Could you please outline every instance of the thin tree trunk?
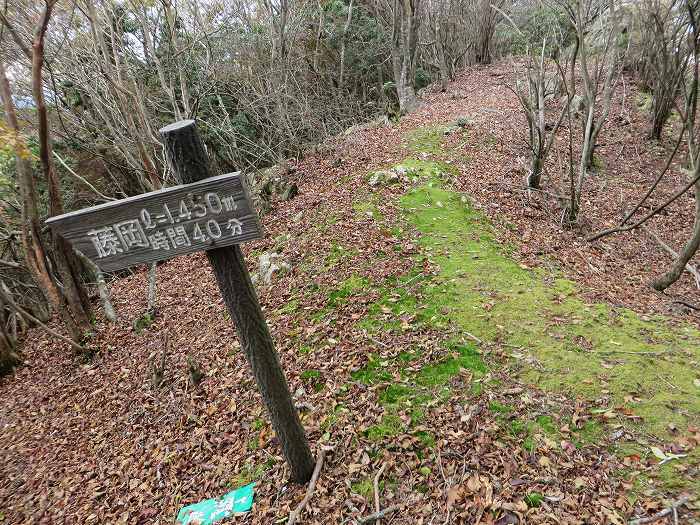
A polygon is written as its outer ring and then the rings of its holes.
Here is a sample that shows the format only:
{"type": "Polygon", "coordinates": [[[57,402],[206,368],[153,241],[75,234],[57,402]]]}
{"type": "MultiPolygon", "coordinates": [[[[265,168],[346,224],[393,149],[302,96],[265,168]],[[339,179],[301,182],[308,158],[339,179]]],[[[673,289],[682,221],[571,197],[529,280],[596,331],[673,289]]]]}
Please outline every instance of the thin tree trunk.
{"type": "Polygon", "coordinates": [[[7,333],[7,326],[6,305],[1,294],[0,296],[0,376],[13,371],[11,370],[21,362],[19,356],[15,351],[16,338],[7,333]]]}
{"type": "Polygon", "coordinates": [[[320,49],[321,37],[323,32],[324,20],[325,10],[324,12],[323,6],[320,0],[318,2],[319,15],[318,28],[316,36],[313,58],[313,68],[314,72],[319,73],[319,63],[320,49]]]}
{"type": "Polygon", "coordinates": [[[352,20],[353,0],[350,0],[348,9],[348,13],[345,24],[343,30],[341,42],[340,68],[339,81],[339,87],[342,89],[344,86],[345,60],[346,54],[346,44],[347,34],[352,20]]]}
{"type": "Polygon", "coordinates": [[[115,323],[117,320],[116,312],[111,301],[111,296],[109,288],[106,283],[104,276],[98,266],[80,251],[76,251],[76,254],[91,271],[94,275],[100,298],[105,316],[110,322],[115,323]]]}
{"type": "Polygon", "coordinates": [[[418,16],[417,11],[419,4],[419,0],[394,0],[394,7],[392,33],[392,62],[395,84],[401,113],[405,114],[415,110],[418,104],[414,86],[415,74],[415,66],[418,50],[418,16]]]}
{"type": "MultiPolygon", "coordinates": [[[[48,122],[48,113],[45,102],[43,90],[44,41],[54,4],[53,2],[47,2],[33,41],[32,50],[32,91],[38,119],[40,159],[47,185],[49,197],[49,212],[51,216],[62,214],[64,211],[58,178],[53,161],[51,141],[48,122]]],[[[58,235],[54,239],[55,262],[63,284],[63,294],[69,311],[61,308],[60,312],[73,337],[78,342],[90,327],[87,297],[75,272],[77,262],[69,244],[58,235]]]]}
{"type": "Polygon", "coordinates": [[[445,92],[447,89],[449,81],[449,69],[447,64],[443,40],[442,27],[441,25],[442,9],[436,15],[435,29],[436,49],[440,74],[441,91],[445,92]]]}
{"type": "MultiPolygon", "coordinates": [[[[9,82],[3,62],[0,59],[0,97],[3,101],[5,112],[5,117],[11,129],[15,134],[15,152],[17,177],[22,203],[22,243],[29,272],[45,296],[49,305],[54,311],[59,312],[64,308],[61,291],[51,277],[47,266],[46,251],[41,233],[41,229],[37,204],[38,198],[34,178],[29,160],[30,153],[22,139],[13,101],[9,82]]],[[[67,327],[72,334],[75,330],[74,323],[70,322],[67,327]]]]}
{"type": "MultiPolygon", "coordinates": [[[[700,245],[700,181],[697,181],[694,186],[695,196],[695,213],[694,224],[691,236],[681,251],[678,258],[674,262],[669,271],[652,282],[652,287],[657,290],[662,291],[674,284],[681,276],[690,260],[697,252],[700,245]]],[[[697,177],[698,168],[696,168],[694,177],[697,177]]]]}
{"type": "Polygon", "coordinates": [[[148,274],[147,308],[147,313],[152,316],[154,316],[156,312],[157,302],[157,263],[153,262],[150,266],[148,274]]]}

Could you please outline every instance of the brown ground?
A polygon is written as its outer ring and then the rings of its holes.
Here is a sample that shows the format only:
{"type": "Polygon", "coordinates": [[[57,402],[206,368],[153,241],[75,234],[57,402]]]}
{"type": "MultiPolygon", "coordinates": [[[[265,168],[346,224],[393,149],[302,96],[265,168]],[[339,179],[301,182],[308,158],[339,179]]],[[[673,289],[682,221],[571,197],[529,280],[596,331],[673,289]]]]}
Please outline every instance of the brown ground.
{"type": "MultiPolygon", "coordinates": [[[[513,94],[504,87],[511,67],[506,65],[465,71],[446,94],[429,94],[423,108],[393,128],[368,129],[346,137],[329,151],[296,163],[301,196],[277,206],[265,219],[266,239],[245,246],[248,255],[275,248],[291,260],[295,271],[259,293],[293,392],[304,409],[304,423],[315,451],[322,444],[333,447],[302,523],[348,523],[375,510],[372,498],[356,494],[357,482],[370,482],[384,464],[381,506],[405,505],[382,523],[624,523],[625,517],[658,511],[663,505],[656,493],[631,504],[627,497],[631,487],[617,476],[619,461],[597,446],[580,449],[543,440],[531,455],[497,421],[490,402],[518,403],[517,415],[558,414],[556,420],[585,421],[590,415],[584,403],[522,387],[504,373],[493,373],[503,383],[499,391],[472,396],[467,373],[452,381],[453,394],[449,402],[427,407],[423,427],[435,435],[436,447],[422,448],[415,429],[399,436],[372,442],[364,431],[381,420],[383,410],[376,400],[382,389],[352,380],[349,373],[365,365],[371,352],[386,360],[414,347],[424,351],[416,365],[448,355],[442,344],[453,333],[416,326],[372,340],[357,326],[378,292],[339,305],[324,316],[312,316],[328,303],[327,289],[358,273],[379,285],[388,277],[408,272],[416,247],[353,209],[352,202],[362,200],[367,171],[400,161],[407,156],[405,133],[420,126],[453,122],[459,115],[473,119],[472,131],[489,141],[452,152],[462,175],[457,182],[499,226],[509,221],[516,229],[497,228],[504,241],[517,242],[522,260],[530,265],[556,264],[592,298],[651,312],[667,312],[674,297],[698,303],[697,291],[688,275],[666,295],[655,293],[645,284],[670,261],[643,233],[622,234],[591,245],[577,232],[561,230],[555,202],[521,192],[524,173],[515,158],[525,159],[522,123],[513,94]],[[319,392],[300,379],[303,370],[318,369],[325,383],[319,392]],[[539,508],[528,509],[522,498],[537,491],[548,496],[539,508]],[[336,245],[357,247],[357,253],[328,262],[336,245]],[[378,261],[374,256],[379,250],[400,255],[378,261]],[[294,299],[299,303],[295,311],[283,309],[294,299]],[[314,349],[308,355],[299,351],[304,345],[314,349]]],[[[266,524],[282,521],[303,496],[304,489],[286,484],[286,468],[204,256],[200,254],[171,261],[159,267],[159,317],[140,335],[130,323],[145,310],[145,272],[114,282],[114,302],[121,320],[115,325],[96,323],[98,354],[90,364],[77,364],[67,348],[35,330],[24,347],[26,365],[0,383],[0,512],[6,523],[172,523],[180,506],[223,493],[259,468],[254,511],[232,521],[266,524]],[[157,391],[150,388],[150,359],[159,356],[166,331],[171,342],[165,386],[157,391]],[[200,390],[187,386],[186,355],[199,362],[207,374],[200,390]]],[[[599,152],[605,161],[605,175],[589,178],[584,211],[589,231],[613,224],[623,206],[642,192],[662,158],[644,138],[644,117],[636,112],[634,90],[628,82],[625,103],[614,108],[599,152]]],[[[691,224],[691,199],[685,198],[652,226],[669,244],[679,247],[691,224]]],[[[393,199],[405,189],[397,186],[381,190],[387,198],[381,207],[389,222],[400,221],[393,199]]],[[[681,181],[676,169],[662,189],[666,193],[681,181]]],[[[496,348],[483,348],[486,360],[497,360],[496,348]]]]}

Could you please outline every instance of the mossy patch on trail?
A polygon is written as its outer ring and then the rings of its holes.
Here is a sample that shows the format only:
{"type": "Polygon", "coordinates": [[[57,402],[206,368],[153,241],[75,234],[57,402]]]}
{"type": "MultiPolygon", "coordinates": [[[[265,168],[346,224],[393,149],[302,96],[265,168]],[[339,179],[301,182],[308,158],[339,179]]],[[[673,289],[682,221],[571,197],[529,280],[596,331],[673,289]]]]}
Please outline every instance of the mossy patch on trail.
{"type": "MultiPolygon", "coordinates": [[[[445,317],[459,328],[485,341],[498,342],[512,351],[513,364],[524,379],[546,389],[566,392],[595,400],[603,393],[608,402],[599,408],[613,411],[629,429],[638,428],[662,439],[673,439],[667,429],[670,422],[680,429],[700,423],[700,395],[693,381],[700,377],[695,366],[700,360],[700,332],[688,323],[673,324],[659,316],[641,316],[630,310],[603,304],[590,304],[581,299],[577,285],[550,270],[525,268],[509,256],[509,250],[497,241],[489,221],[460,195],[442,188],[435,182],[410,189],[400,201],[407,219],[419,233],[421,249],[431,262],[439,267],[439,273],[424,289],[419,311],[428,316],[445,317]],[[641,420],[634,421],[628,416],[639,416],[641,420]]],[[[416,300],[402,297],[399,289],[392,310],[399,305],[405,309],[416,300]]],[[[698,463],[700,452],[694,452],[685,460],[698,463]]],[[[425,178],[435,179],[428,174],[434,167],[424,173],[425,178]]]]}
{"type": "Polygon", "coordinates": [[[408,147],[415,152],[426,153],[440,153],[442,150],[442,140],[450,126],[442,125],[431,126],[418,129],[411,132],[407,135],[408,147]]]}

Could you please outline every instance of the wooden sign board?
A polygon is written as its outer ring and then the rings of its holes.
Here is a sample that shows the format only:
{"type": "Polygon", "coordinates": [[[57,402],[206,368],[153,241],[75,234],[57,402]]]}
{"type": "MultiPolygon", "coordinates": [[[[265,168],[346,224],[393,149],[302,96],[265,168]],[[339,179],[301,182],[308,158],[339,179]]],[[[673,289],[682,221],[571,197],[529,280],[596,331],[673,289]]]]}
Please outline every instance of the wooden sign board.
{"type": "Polygon", "coordinates": [[[179,255],[237,244],[262,237],[262,227],[240,172],[203,179],[194,183],[171,187],[144,194],[49,218],[46,222],[51,228],[97,264],[102,271],[113,271],[134,265],[169,259],[179,255]]]}

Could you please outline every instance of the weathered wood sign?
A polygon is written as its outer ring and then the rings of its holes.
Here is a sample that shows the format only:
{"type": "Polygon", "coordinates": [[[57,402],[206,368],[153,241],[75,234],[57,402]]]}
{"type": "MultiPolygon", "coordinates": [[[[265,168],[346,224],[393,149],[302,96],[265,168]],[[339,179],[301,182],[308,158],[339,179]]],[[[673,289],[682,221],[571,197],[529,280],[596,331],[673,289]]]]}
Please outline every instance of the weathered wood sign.
{"type": "Polygon", "coordinates": [[[261,226],[240,173],[234,173],[209,178],[194,183],[171,187],[50,218],[46,222],[51,228],[97,264],[102,271],[113,271],[137,264],[165,260],[183,254],[242,243],[262,236],[261,226]]]}
{"type": "Polygon", "coordinates": [[[61,235],[104,270],[114,270],[141,263],[167,259],[181,254],[205,250],[225,303],[234,322],[242,348],[258,385],[291,472],[291,480],[300,483],[308,482],[313,473],[314,463],[299,416],[293,401],[239,244],[261,236],[262,229],[248,193],[238,173],[216,177],[212,175],[207,154],[193,120],[183,120],[160,129],[168,164],[175,178],[181,185],[51,218],[47,222],[54,232],[61,235]]]}

